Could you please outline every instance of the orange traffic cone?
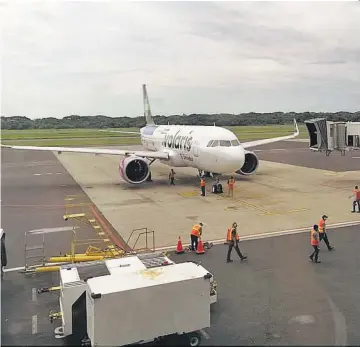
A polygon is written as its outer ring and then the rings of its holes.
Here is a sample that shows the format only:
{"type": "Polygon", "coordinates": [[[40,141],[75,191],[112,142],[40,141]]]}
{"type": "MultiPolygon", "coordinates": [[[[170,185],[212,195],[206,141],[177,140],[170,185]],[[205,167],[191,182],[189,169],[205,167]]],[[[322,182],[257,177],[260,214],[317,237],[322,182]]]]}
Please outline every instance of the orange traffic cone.
{"type": "Polygon", "coordinates": [[[184,248],[183,248],[180,236],[179,236],[177,244],[176,252],[177,254],[181,254],[184,253],[184,248]]]}
{"type": "Polygon", "coordinates": [[[204,254],[205,252],[205,248],[204,250],[203,244],[200,237],[199,236],[198,246],[196,252],[196,254],[204,254]]]}

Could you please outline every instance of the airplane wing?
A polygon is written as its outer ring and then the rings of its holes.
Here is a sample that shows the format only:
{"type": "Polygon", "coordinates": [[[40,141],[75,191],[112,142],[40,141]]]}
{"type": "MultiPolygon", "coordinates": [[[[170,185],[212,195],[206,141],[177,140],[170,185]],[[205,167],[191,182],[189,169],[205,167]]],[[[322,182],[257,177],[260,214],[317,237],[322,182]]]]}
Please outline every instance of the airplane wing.
{"type": "Polygon", "coordinates": [[[155,152],[149,151],[123,150],[119,149],[112,149],[90,148],[82,148],[60,147],[53,147],[21,146],[17,146],[5,145],[1,144],[1,148],[7,148],[21,150],[47,151],[54,151],[60,153],[65,152],[82,153],[100,155],[98,154],[111,155],[116,155],[127,156],[131,155],[135,156],[142,157],[157,159],[169,159],[169,154],[165,152],[161,152],[159,151],[155,152]]]}
{"type": "Polygon", "coordinates": [[[279,137],[266,139],[258,140],[242,143],[241,144],[243,148],[255,147],[256,146],[272,143],[276,142],[281,141],[287,140],[295,138],[299,135],[299,131],[297,123],[295,119],[294,118],[294,122],[295,132],[291,135],[290,135],[279,137]]]}
{"type": "Polygon", "coordinates": [[[132,134],[141,135],[141,133],[139,132],[124,131],[116,130],[100,130],[98,131],[106,132],[119,133],[128,134],[132,134]]]}

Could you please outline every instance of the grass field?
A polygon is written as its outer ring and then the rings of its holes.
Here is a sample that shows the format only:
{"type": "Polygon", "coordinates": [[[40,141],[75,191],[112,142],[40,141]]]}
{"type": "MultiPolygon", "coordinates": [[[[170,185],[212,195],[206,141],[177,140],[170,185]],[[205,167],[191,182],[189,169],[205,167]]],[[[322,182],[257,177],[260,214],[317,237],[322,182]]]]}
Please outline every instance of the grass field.
{"type": "MultiPolygon", "coordinates": [[[[38,129],[34,130],[1,130],[1,143],[11,145],[48,146],[98,146],[121,145],[133,145],[140,144],[140,139],[137,135],[99,131],[98,129],[38,129]]],[[[245,141],[289,135],[293,132],[293,125],[270,125],[268,126],[248,126],[226,127],[236,134],[240,141],[245,141]]],[[[299,126],[300,133],[299,138],[307,138],[307,131],[304,125],[299,126]]],[[[121,128],[116,129],[102,129],[105,130],[138,131],[140,129],[133,128],[121,128]]]]}

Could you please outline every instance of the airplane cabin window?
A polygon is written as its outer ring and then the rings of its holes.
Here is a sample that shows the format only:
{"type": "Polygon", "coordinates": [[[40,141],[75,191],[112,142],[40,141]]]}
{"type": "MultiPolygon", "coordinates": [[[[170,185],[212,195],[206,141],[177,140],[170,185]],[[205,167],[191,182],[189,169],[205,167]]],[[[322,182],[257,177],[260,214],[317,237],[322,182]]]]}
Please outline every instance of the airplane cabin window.
{"type": "Polygon", "coordinates": [[[207,147],[211,147],[213,142],[215,141],[213,140],[211,140],[211,142],[210,140],[207,146],[207,147]]]}
{"type": "Polygon", "coordinates": [[[238,140],[236,139],[231,141],[232,146],[239,146],[240,144],[238,140]]]}
{"type": "Polygon", "coordinates": [[[219,141],[218,140],[214,140],[211,146],[211,147],[215,147],[219,146],[219,141]]]}
{"type": "Polygon", "coordinates": [[[221,140],[220,141],[220,146],[225,147],[231,147],[231,141],[221,140]]]}

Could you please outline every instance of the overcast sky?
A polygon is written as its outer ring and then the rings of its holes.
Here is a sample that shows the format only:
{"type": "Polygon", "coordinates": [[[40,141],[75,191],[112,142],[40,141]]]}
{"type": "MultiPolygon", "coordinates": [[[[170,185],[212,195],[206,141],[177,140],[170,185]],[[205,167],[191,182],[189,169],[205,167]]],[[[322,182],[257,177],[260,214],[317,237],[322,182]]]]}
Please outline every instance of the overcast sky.
{"type": "Polygon", "coordinates": [[[26,116],[30,118],[55,117],[60,118],[71,114],[88,115],[103,114],[109,116],[139,116],[143,113],[141,84],[147,84],[153,114],[226,113],[288,111],[360,111],[360,2],[354,2],[144,2],[104,1],[93,2],[42,1],[17,3],[13,0],[4,8],[2,51],[2,116],[26,116]]]}

